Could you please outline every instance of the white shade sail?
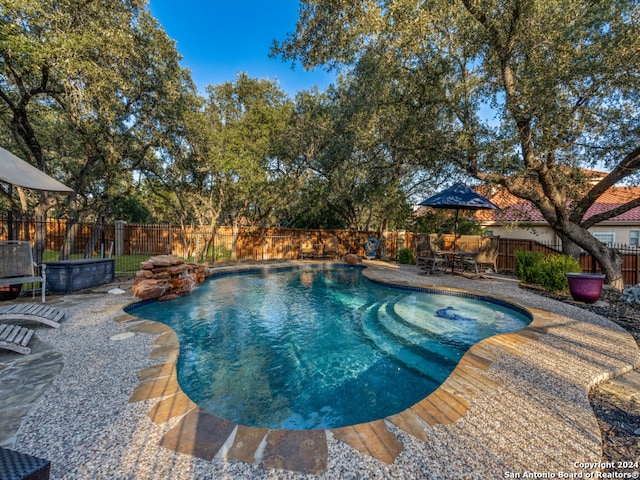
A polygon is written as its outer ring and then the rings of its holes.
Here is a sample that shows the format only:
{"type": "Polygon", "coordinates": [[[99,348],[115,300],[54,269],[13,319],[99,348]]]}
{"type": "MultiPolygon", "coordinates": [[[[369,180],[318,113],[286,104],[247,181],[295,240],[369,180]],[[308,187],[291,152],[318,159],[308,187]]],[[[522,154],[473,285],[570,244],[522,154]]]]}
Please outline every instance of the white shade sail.
{"type": "Polygon", "coordinates": [[[73,190],[65,185],[36,168],[0,146],[0,181],[14,185],[39,190],[54,192],[60,192],[68,194],[73,193],[73,190]]]}

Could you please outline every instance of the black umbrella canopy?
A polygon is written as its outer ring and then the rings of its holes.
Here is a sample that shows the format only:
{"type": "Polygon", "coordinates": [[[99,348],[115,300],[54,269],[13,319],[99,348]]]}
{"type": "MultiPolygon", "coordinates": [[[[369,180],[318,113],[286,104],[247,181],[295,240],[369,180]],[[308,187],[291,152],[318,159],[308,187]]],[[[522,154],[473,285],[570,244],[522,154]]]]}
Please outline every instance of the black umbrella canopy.
{"type": "Polygon", "coordinates": [[[499,209],[499,207],[486,198],[465,185],[461,183],[457,183],[437,194],[419,203],[419,205],[428,206],[435,208],[449,208],[459,210],[499,209]]]}
{"type": "Polygon", "coordinates": [[[485,197],[477,193],[472,189],[461,183],[457,183],[452,186],[418,204],[422,206],[428,206],[434,208],[443,208],[455,209],[454,238],[454,251],[456,248],[456,241],[458,225],[458,216],[459,210],[501,209],[485,197]]]}

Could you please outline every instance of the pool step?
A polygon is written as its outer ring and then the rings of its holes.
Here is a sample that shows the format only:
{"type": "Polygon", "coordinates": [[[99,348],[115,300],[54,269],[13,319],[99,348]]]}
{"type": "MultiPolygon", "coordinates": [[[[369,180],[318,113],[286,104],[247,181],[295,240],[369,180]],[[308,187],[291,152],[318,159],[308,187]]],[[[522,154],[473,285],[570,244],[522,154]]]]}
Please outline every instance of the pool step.
{"type": "Polygon", "coordinates": [[[460,347],[457,348],[445,339],[414,326],[404,320],[401,316],[397,314],[394,308],[394,304],[384,303],[378,311],[378,320],[382,329],[386,330],[390,336],[395,338],[402,343],[414,348],[420,354],[426,356],[444,357],[444,361],[457,363],[461,358],[464,352],[460,347]]]}
{"type": "MultiPolygon", "coordinates": [[[[425,298],[421,296],[413,295],[401,299],[393,304],[395,313],[405,322],[411,327],[431,336],[437,337],[442,341],[455,345],[459,344],[453,339],[457,338],[458,333],[462,333],[465,329],[465,325],[454,322],[447,318],[442,318],[436,315],[437,310],[447,307],[451,305],[446,299],[448,297],[440,298],[425,298]]],[[[465,316],[473,317],[473,314],[455,311],[465,316]]]]}
{"type": "Polygon", "coordinates": [[[416,351],[408,346],[402,344],[395,338],[389,335],[387,331],[381,327],[378,321],[378,316],[381,306],[379,305],[372,315],[366,315],[363,319],[363,331],[366,337],[375,345],[378,350],[399,363],[439,383],[445,380],[456,363],[452,362],[441,356],[430,356],[426,351],[422,354],[416,353],[416,351]]]}

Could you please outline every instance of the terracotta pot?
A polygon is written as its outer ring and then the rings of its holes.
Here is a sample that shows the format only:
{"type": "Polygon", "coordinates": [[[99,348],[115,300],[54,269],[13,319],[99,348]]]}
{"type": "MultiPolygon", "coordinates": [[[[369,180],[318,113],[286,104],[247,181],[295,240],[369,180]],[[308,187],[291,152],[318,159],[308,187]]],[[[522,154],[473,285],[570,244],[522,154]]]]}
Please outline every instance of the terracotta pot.
{"type": "Polygon", "coordinates": [[[595,303],[600,297],[605,276],[604,274],[582,273],[565,273],[568,281],[570,293],[574,300],[586,303],[595,303]]]}
{"type": "Polygon", "coordinates": [[[17,298],[21,294],[22,284],[18,284],[16,285],[12,285],[4,286],[0,287],[0,301],[12,300],[17,298]]]}

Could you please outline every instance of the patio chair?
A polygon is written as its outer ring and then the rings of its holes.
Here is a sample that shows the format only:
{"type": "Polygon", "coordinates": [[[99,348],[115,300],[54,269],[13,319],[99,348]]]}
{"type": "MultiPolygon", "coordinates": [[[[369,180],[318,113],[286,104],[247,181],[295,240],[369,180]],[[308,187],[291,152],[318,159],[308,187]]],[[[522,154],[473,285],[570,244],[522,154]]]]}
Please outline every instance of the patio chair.
{"type": "Polygon", "coordinates": [[[300,255],[301,259],[308,258],[318,258],[319,256],[318,250],[317,246],[312,239],[308,238],[301,239],[300,248],[300,255]]]}
{"type": "Polygon", "coordinates": [[[497,272],[497,262],[499,243],[499,236],[491,237],[483,237],[480,243],[480,247],[478,251],[473,257],[467,258],[464,259],[465,264],[474,268],[475,273],[479,273],[481,268],[491,268],[493,272],[497,272]]]}
{"type": "Polygon", "coordinates": [[[332,237],[324,244],[323,255],[326,258],[338,258],[339,250],[339,243],[337,237],[332,237]]]}
{"type": "MultiPolygon", "coordinates": [[[[33,260],[32,248],[30,242],[24,241],[0,241],[0,286],[40,283],[41,289],[41,297],[43,304],[46,299],[46,265],[43,264],[39,267],[33,260]],[[38,268],[42,273],[37,274],[38,268]]],[[[35,288],[33,288],[33,294],[35,298],[35,288]]]]}
{"type": "Polygon", "coordinates": [[[423,269],[428,273],[432,273],[439,269],[445,269],[448,265],[448,260],[446,252],[438,249],[436,242],[438,238],[438,234],[431,234],[426,236],[426,243],[428,250],[425,254],[420,257],[420,263],[423,269]]]}
{"type": "Polygon", "coordinates": [[[426,258],[430,256],[431,252],[429,247],[428,234],[416,234],[416,247],[415,262],[417,266],[425,265],[426,258]]]}

